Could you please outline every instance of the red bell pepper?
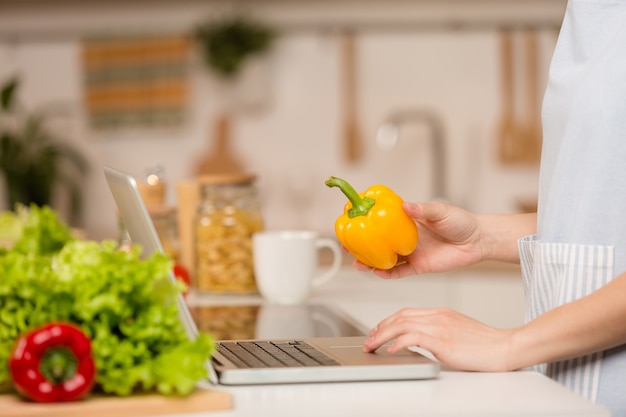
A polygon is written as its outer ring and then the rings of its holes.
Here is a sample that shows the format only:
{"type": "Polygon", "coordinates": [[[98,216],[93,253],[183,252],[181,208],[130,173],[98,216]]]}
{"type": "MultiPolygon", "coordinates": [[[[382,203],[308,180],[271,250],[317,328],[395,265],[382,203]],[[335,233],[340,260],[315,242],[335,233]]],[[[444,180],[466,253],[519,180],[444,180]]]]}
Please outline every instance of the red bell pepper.
{"type": "Polygon", "coordinates": [[[15,387],[19,393],[36,402],[48,402],[73,401],[81,398],[90,392],[95,382],[95,365],[92,354],[91,342],[81,329],[72,324],[64,323],[52,323],[35,329],[27,333],[19,339],[13,351],[9,361],[9,366],[15,387]]]}
{"type": "Polygon", "coordinates": [[[184,295],[186,295],[191,287],[191,280],[189,271],[183,265],[179,263],[175,263],[173,267],[173,272],[176,278],[181,281],[185,284],[187,288],[184,293],[184,295]]]}

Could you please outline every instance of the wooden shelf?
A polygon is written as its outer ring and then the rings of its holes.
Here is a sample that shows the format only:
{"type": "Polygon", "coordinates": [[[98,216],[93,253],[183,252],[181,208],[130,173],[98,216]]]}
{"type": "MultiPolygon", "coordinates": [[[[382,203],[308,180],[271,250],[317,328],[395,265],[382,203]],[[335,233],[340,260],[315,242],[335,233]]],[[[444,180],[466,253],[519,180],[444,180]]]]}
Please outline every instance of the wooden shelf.
{"type": "Polygon", "coordinates": [[[104,31],[156,29],[160,30],[187,31],[202,21],[235,12],[242,12],[263,21],[284,32],[305,31],[331,32],[340,30],[371,31],[484,30],[511,27],[559,28],[565,10],[566,0],[264,0],[234,2],[223,0],[183,0],[175,2],[160,0],[139,0],[127,1],[115,0],[86,2],[77,0],[0,0],[0,41],[47,41],[79,37],[85,34],[104,31]]]}

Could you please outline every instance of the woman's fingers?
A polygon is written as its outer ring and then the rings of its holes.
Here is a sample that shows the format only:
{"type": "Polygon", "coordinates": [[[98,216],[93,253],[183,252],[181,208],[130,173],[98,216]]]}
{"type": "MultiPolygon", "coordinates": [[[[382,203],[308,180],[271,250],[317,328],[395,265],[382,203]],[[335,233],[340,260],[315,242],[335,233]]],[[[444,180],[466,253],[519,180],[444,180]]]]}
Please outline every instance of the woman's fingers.
{"type": "Polygon", "coordinates": [[[374,273],[381,278],[388,279],[397,279],[416,274],[417,272],[413,265],[407,262],[402,262],[388,270],[375,269],[374,273]]]}
{"type": "Polygon", "coordinates": [[[445,219],[449,214],[449,206],[444,203],[440,202],[421,203],[403,202],[403,210],[411,217],[417,220],[435,222],[445,219]]]}
{"type": "Polygon", "coordinates": [[[436,310],[428,309],[403,309],[381,321],[375,328],[370,331],[369,338],[365,343],[364,350],[370,352],[374,351],[384,344],[395,339],[393,352],[412,345],[402,346],[402,341],[398,339],[403,335],[411,335],[412,343],[421,347],[425,347],[415,341],[421,337],[421,334],[428,333],[430,326],[428,317],[434,315],[436,310]]]}
{"type": "Polygon", "coordinates": [[[480,371],[499,371],[508,370],[511,330],[499,330],[486,325],[453,310],[445,308],[439,309],[404,309],[392,315],[379,323],[371,332],[363,347],[365,352],[373,352],[388,342],[392,342],[387,349],[391,353],[413,346],[417,346],[430,352],[443,363],[458,369],[480,371]]]}

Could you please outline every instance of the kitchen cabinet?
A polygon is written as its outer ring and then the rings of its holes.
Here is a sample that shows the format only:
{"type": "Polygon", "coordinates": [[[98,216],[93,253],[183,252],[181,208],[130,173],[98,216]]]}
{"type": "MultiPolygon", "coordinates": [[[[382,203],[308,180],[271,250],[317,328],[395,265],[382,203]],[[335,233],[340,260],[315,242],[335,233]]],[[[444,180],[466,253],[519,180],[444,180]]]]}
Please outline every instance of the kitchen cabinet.
{"type": "Polygon", "coordinates": [[[566,0],[399,0],[340,1],[316,0],[270,0],[240,1],[234,7],[231,1],[219,0],[200,1],[190,0],[171,2],[156,0],[110,1],[96,1],[58,0],[53,2],[42,0],[26,0],[20,1],[0,0],[0,40],[35,39],[46,41],[106,30],[136,28],[153,28],[159,30],[188,30],[201,19],[218,16],[235,11],[257,17],[284,31],[330,31],[348,28],[373,31],[466,30],[490,28],[531,26],[536,27],[559,27],[564,12],[566,0]]]}

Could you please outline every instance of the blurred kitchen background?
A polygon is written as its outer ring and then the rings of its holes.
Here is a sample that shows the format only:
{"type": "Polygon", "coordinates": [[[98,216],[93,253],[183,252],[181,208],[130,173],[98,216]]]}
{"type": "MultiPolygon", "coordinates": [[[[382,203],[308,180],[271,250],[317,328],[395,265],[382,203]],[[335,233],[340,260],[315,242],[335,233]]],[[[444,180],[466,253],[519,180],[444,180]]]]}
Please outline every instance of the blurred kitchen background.
{"type": "MultiPolygon", "coordinates": [[[[89,165],[88,174],[81,176],[83,209],[79,217],[72,220],[90,239],[118,238],[116,208],[103,177],[104,165],[130,173],[142,181],[155,169],[165,181],[167,205],[177,207],[176,183],[204,173],[244,171],[257,174],[261,207],[267,228],[308,228],[331,236],[335,219],[340,213],[346,198],[336,189],[328,189],[323,182],[330,175],[346,178],[360,191],[376,183],[386,183],[409,201],[443,199],[476,212],[515,212],[532,210],[536,201],[540,136],[537,115],[566,0],[257,0],[253,1],[145,0],[108,1],[0,0],[0,85],[16,75],[20,78],[16,99],[27,112],[46,110],[46,125],[57,138],[82,152],[89,165]],[[228,24],[234,20],[271,31],[267,48],[246,58],[236,74],[226,79],[208,64],[203,53],[207,39],[198,37],[198,28],[228,24]]],[[[59,187],[55,193],[54,206],[68,217],[67,192],[59,187]]],[[[0,181],[0,195],[7,195],[6,182],[0,181]]]]}

